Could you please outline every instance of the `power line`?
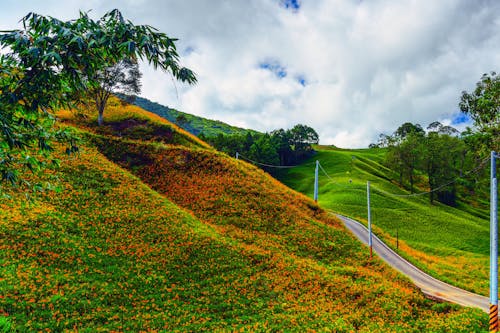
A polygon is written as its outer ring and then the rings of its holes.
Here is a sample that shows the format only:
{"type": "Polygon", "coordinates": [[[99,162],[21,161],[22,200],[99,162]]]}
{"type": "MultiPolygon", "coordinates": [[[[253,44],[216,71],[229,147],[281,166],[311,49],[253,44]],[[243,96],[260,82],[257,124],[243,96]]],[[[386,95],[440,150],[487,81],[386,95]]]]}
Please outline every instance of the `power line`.
{"type": "Polygon", "coordinates": [[[333,180],[325,170],[321,164],[320,162],[319,165],[321,169],[328,179],[330,179],[333,183],[333,180]]]}
{"type": "Polygon", "coordinates": [[[333,179],[326,171],[321,164],[320,162],[319,164],[320,168],[325,175],[330,181],[329,182],[330,184],[346,188],[352,186],[344,185],[346,184],[341,184],[333,180],[333,179]]]}
{"type": "MultiPolygon", "coordinates": [[[[395,197],[413,197],[420,196],[436,192],[456,182],[461,179],[470,174],[476,173],[483,168],[485,164],[489,161],[489,157],[482,161],[477,167],[467,172],[461,176],[456,178],[453,180],[437,187],[430,191],[423,192],[419,193],[407,194],[398,194],[387,192],[381,189],[375,188],[375,190],[383,194],[395,197]]],[[[320,168],[325,175],[330,181],[329,183],[346,188],[347,187],[351,187],[337,182],[329,175],[320,163],[319,164],[320,168]]]]}
{"type": "MultiPolygon", "coordinates": [[[[420,196],[436,192],[450,185],[455,183],[466,176],[477,172],[484,167],[484,165],[491,159],[489,157],[483,160],[482,160],[480,164],[475,168],[458,177],[451,181],[441,185],[434,189],[429,191],[417,193],[407,194],[397,194],[388,192],[381,189],[376,188],[374,189],[380,193],[395,197],[413,197],[420,196]]],[[[248,158],[238,153],[238,156],[251,163],[262,166],[271,168],[284,169],[288,169],[311,165],[316,163],[310,163],[298,165],[290,166],[286,166],[272,165],[258,162],[248,158]]],[[[352,188],[352,186],[347,185],[339,183],[332,178],[324,168],[318,160],[318,165],[324,174],[329,180],[330,184],[338,186],[345,188],[352,188]]]]}

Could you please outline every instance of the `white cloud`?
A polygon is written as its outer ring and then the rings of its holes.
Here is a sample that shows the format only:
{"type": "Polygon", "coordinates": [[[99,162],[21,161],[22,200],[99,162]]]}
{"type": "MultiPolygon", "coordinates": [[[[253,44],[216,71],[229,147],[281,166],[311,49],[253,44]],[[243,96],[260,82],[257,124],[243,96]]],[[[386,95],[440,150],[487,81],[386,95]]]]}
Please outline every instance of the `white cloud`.
{"type": "Polygon", "coordinates": [[[465,0],[421,1],[405,0],[396,2],[388,0],[361,1],[337,0],[302,1],[299,11],[286,10],[278,0],[223,1],[186,0],[152,1],[145,0],[111,1],[97,0],[87,1],[20,1],[7,0],[0,3],[0,28],[10,28],[30,10],[67,19],[76,16],[78,9],[93,9],[93,16],[102,15],[105,11],[117,7],[128,17],[139,24],[147,23],[179,39],[178,46],[183,64],[195,70],[200,82],[191,88],[176,82],[178,95],[169,75],[144,67],[143,96],[187,112],[263,131],[305,123],[319,131],[321,143],[347,147],[362,147],[375,140],[380,132],[390,133],[405,121],[419,122],[424,127],[435,119],[450,123],[457,112],[460,92],[471,89],[485,71],[500,70],[500,1],[472,1],[465,0]],[[274,61],[286,69],[286,76],[281,78],[271,71],[258,67],[265,61],[274,61]],[[299,76],[306,79],[305,87],[298,80],[299,76]]]}

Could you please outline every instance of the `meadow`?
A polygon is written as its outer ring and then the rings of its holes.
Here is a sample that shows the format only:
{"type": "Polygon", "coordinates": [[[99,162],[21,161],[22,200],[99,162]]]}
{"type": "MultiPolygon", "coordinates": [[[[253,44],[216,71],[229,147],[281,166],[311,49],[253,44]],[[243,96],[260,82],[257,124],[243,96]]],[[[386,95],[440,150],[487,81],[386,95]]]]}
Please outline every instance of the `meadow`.
{"type": "MultiPolygon", "coordinates": [[[[425,271],[442,280],[465,289],[488,296],[489,288],[489,220],[480,217],[488,214],[473,208],[468,211],[451,207],[438,203],[430,204],[428,195],[405,197],[400,197],[388,194],[404,195],[411,194],[397,186],[397,175],[382,164],[386,150],[377,148],[373,149],[346,150],[323,146],[318,146],[316,155],[301,166],[282,172],[279,177],[285,184],[312,198],[314,187],[314,161],[319,160],[326,174],[320,168],[319,185],[319,203],[322,208],[357,219],[367,224],[367,181],[370,181],[372,225],[375,233],[400,254],[425,271]]],[[[416,192],[426,192],[425,184],[421,181],[416,192]]]]}
{"type": "Polygon", "coordinates": [[[481,310],[428,300],[409,281],[380,261],[368,257],[364,247],[345,230],[341,223],[305,196],[288,188],[256,167],[217,152],[165,121],[142,111],[137,115],[128,107],[115,105],[106,115],[109,124],[102,128],[93,127],[91,117],[83,122],[71,112],[62,113],[66,126],[79,126],[81,154],[67,158],[60,153],[62,168],[50,170],[32,181],[52,181],[57,190],[41,192],[26,203],[22,194],[12,189],[0,203],[0,289],[0,330],[57,332],[136,331],[274,331],[397,332],[478,332],[486,330],[487,316],[481,310]],[[171,127],[175,133],[169,136],[153,129],[171,127]],[[149,135],[141,140],[137,135],[138,129],[149,135]]]}

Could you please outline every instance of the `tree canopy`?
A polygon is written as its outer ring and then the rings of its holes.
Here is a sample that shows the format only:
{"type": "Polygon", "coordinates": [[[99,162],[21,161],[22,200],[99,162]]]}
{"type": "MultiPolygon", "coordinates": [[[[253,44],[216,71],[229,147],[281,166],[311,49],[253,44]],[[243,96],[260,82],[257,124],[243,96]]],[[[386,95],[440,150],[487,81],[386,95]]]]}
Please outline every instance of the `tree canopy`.
{"type": "Polygon", "coordinates": [[[474,122],[474,124],[477,128],[479,133],[483,136],[484,148],[487,150],[500,150],[500,75],[493,71],[489,74],[483,74],[481,80],[476,84],[476,88],[470,93],[463,90],[461,100],[459,105],[462,112],[470,116],[474,122]]]}
{"type": "Polygon", "coordinates": [[[126,102],[132,102],[135,95],[139,94],[141,90],[141,81],[142,73],[140,72],[138,64],[136,60],[125,58],[117,63],[100,71],[97,75],[95,79],[100,81],[100,85],[89,89],[88,94],[95,104],[98,114],[98,124],[99,126],[103,125],[103,114],[109,98],[112,93],[121,93],[128,97],[126,102]]]}
{"type": "Polygon", "coordinates": [[[476,126],[481,128],[488,127],[498,127],[500,124],[500,76],[494,72],[490,74],[483,74],[481,80],[477,83],[474,91],[470,93],[464,91],[461,98],[460,107],[461,111],[470,116],[474,121],[476,126]]]}
{"type": "MultiPolygon", "coordinates": [[[[253,133],[226,135],[220,135],[213,137],[200,136],[201,139],[209,143],[218,150],[225,152],[232,156],[237,152],[249,159],[261,163],[271,165],[288,166],[296,164],[313,155],[314,151],[311,145],[319,143],[319,137],[316,131],[312,128],[303,124],[299,124],[290,129],[278,129],[266,134],[258,133],[253,133]]],[[[267,171],[272,172],[270,168],[265,168],[267,171]]]]}
{"type": "MultiPolygon", "coordinates": [[[[0,171],[3,180],[8,180],[12,183],[16,183],[21,165],[33,170],[35,166],[41,166],[39,154],[49,154],[52,149],[50,142],[56,140],[67,141],[69,137],[54,127],[53,110],[71,105],[75,98],[89,89],[101,86],[96,74],[126,58],[135,60],[141,59],[157,68],[169,73],[178,80],[192,84],[196,82],[196,76],[190,69],[180,66],[175,44],[176,40],[148,25],[135,25],[115,9],[107,13],[98,20],[91,19],[87,13],[81,12],[78,18],[70,21],[62,21],[52,17],[31,13],[22,18],[22,29],[3,31],[0,35],[0,47],[7,49],[8,53],[0,56],[0,171]]],[[[70,144],[69,151],[75,150],[74,146],[70,144]]]]}
{"type": "Polygon", "coordinates": [[[432,203],[435,197],[441,202],[451,205],[455,205],[457,196],[456,191],[456,185],[452,181],[463,174],[466,162],[471,159],[466,144],[459,136],[459,130],[436,121],[427,126],[427,134],[419,124],[403,123],[391,136],[381,135],[388,148],[386,158],[386,165],[398,173],[400,186],[404,186],[407,181],[410,192],[414,193],[414,186],[417,181],[422,184],[423,180],[426,179],[430,194],[429,198],[432,203]]]}

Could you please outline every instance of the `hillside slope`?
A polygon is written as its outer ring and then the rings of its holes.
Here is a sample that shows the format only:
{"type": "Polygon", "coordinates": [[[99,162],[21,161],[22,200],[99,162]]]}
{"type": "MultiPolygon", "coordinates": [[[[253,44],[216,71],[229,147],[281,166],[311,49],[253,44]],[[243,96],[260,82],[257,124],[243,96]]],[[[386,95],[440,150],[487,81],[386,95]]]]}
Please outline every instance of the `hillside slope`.
{"type": "Polygon", "coordinates": [[[201,134],[207,137],[213,137],[221,134],[228,135],[237,134],[244,135],[248,133],[257,133],[253,130],[245,129],[227,124],[221,121],[200,117],[173,109],[141,97],[136,97],[134,104],[148,111],[158,115],[172,122],[177,124],[187,131],[197,136],[201,134]],[[178,122],[178,117],[185,118],[185,122],[178,122]]]}
{"type": "MultiPolygon", "coordinates": [[[[399,253],[430,274],[452,284],[488,296],[489,226],[489,221],[463,210],[436,203],[432,206],[427,195],[404,197],[409,193],[399,188],[396,184],[397,175],[382,165],[385,152],[381,149],[345,150],[319,146],[317,155],[302,166],[281,173],[280,179],[289,186],[309,196],[313,194],[314,170],[309,164],[315,160],[319,160],[328,176],[320,170],[319,202],[322,207],[354,218],[366,223],[367,211],[366,183],[369,179],[371,186],[371,204],[372,220],[376,233],[391,247],[396,248],[396,237],[399,238],[399,253]],[[394,196],[386,193],[403,195],[403,197],[394,196]]],[[[417,191],[424,192],[425,188],[417,191]]]]}
{"type": "MultiPolygon", "coordinates": [[[[93,148],[85,147],[85,152],[75,159],[64,161],[64,167],[57,172],[64,190],[60,193],[51,192],[41,195],[29,206],[21,205],[22,199],[18,194],[11,200],[3,201],[1,206],[0,245],[2,252],[0,272],[2,296],[0,300],[1,311],[17,331],[61,330],[96,331],[132,331],[160,329],[202,330],[261,323],[275,311],[268,303],[272,288],[264,280],[257,289],[250,277],[260,280],[256,274],[260,268],[254,257],[260,255],[229,244],[200,222],[147,187],[137,179],[108,161],[93,148]]],[[[278,292],[276,299],[283,297],[278,292]]]]}
{"type": "MultiPolygon", "coordinates": [[[[1,309],[0,325],[11,325],[18,331],[48,330],[53,331],[221,331],[307,331],[422,332],[470,332],[484,330],[487,319],[482,311],[429,301],[405,279],[377,260],[369,260],[363,247],[344,228],[309,199],[287,188],[263,172],[250,165],[186,140],[187,145],[172,143],[153,135],[146,140],[137,140],[134,131],[126,131],[131,118],[123,117],[131,110],[118,108],[107,113],[105,120],[118,119],[125,123],[118,131],[112,125],[103,131],[85,123],[80,131],[83,139],[81,156],[63,160],[63,168],[45,173],[45,180],[57,175],[62,191],[42,193],[29,207],[22,203],[22,194],[11,192],[12,199],[3,199],[0,208],[0,263],[1,309]]],[[[145,129],[161,125],[163,121],[150,116],[145,129]]],[[[76,121],[66,112],[66,122],[76,121]]],[[[142,112],[139,118],[149,116],[142,112]]]]}
{"type": "Polygon", "coordinates": [[[68,110],[60,110],[56,116],[64,123],[68,123],[101,135],[108,135],[138,140],[160,142],[168,144],[190,147],[198,147],[211,149],[211,146],[190,133],[160,116],[133,105],[123,103],[117,98],[112,96],[108,102],[105,113],[105,122],[103,126],[97,126],[97,112],[93,109],[93,105],[89,106],[81,105],[78,109],[68,110]]]}

